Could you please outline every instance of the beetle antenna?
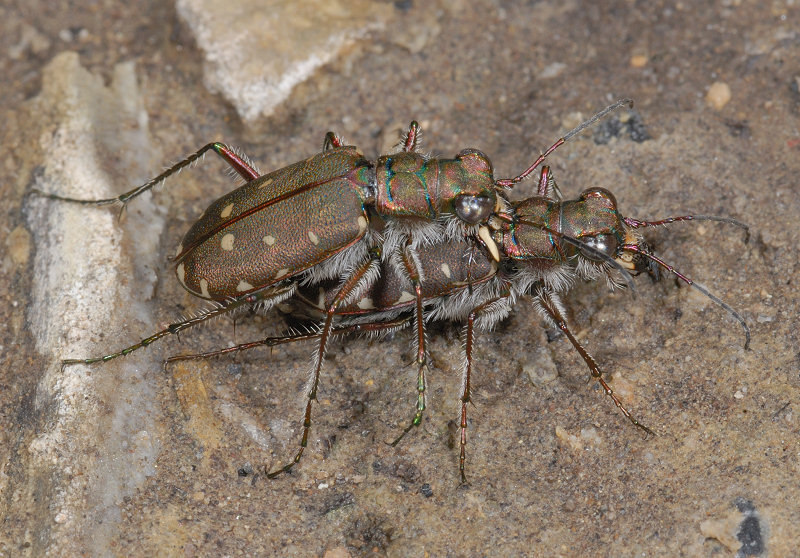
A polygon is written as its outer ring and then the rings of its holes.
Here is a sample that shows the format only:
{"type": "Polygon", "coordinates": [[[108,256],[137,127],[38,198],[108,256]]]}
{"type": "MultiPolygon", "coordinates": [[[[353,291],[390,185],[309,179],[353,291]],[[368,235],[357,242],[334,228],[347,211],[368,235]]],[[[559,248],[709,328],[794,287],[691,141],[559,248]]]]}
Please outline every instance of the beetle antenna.
{"type": "Polygon", "coordinates": [[[749,242],[750,235],[749,226],[746,224],[733,218],[707,215],[686,215],[682,216],[676,216],[654,221],[643,221],[627,217],[622,218],[623,222],[628,226],[632,228],[665,226],[673,222],[690,221],[711,221],[728,223],[738,227],[744,229],[745,233],[745,243],[749,242]]]}
{"type": "Polygon", "coordinates": [[[558,140],[543,153],[539,156],[535,162],[519,175],[513,178],[497,180],[494,184],[499,188],[510,188],[524,179],[529,175],[556,149],[564,143],[613,111],[626,104],[629,108],[633,108],[633,101],[627,98],[623,98],[608,106],[574,128],[558,140]]]}
{"type": "Polygon", "coordinates": [[[731,315],[743,328],[745,336],[745,342],[744,346],[745,350],[749,349],[751,336],[749,328],[742,316],[729,305],[712,293],[704,286],[692,280],[680,272],[672,266],[646,250],[641,249],[638,245],[630,244],[625,244],[620,247],[621,250],[625,250],[639,254],[647,258],[675,276],[689,286],[694,288],[703,294],[731,315]]]}
{"type": "Polygon", "coordinates": [[[584,130],[592,125],[596,122],[623,105],[627,105],[629,109],[632,109],[634,103],[632,99],[627,98],[623,98],[608,106],[577,126],[563,137],[563,141],[567,141],[584,130]]]}

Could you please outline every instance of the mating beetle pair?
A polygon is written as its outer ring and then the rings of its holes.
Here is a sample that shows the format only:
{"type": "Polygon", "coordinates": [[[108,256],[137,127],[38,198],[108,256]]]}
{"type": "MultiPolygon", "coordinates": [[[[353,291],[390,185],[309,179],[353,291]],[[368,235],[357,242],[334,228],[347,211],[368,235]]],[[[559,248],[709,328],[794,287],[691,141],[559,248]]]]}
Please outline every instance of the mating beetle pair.
{"type": "MultiPolygon", "coordinates": [[[[709,220],[726,222],[747,229],[735,219],[697,215],[689,215],[653,221],[641,221],[620,215],[614,195],[602,188],[589,188],[575,200],[557,200],[549,167],[544,167],[541,174],[538,195],[516,202],[505,202],[506,208],[493,214],[487,225],[500,255],[499,262],[480,240],[455,240],[421,246],[416,255],[422,277],[420,297],[426,310],[425,319],[465,322],[464,344],[465,354],[461,393],[460,475],[465,482],[467,410],[470,394],[475,329],[490,329],[507,316],[521,296],[531,295],[535,307],[550,325],[562,331],[584,360],[604,391],[634,425],[648,433],[653,432],[632,416],[606,382],[598,365],[569,329],[560,296],[576,278],[590,280],[604,277],[612,287],[632,280],[630,273],[646,272],[657,279],[662,268],[701,291],[731,314],[742,326],[749,345],[749,329],[739,313],[653,254],[636,229],[689,220],[709,220]]],[[[415,319],[414,282],[392,265],[383,263],[377,280],[336,311],[337,322],[332,334],[360,333],[379,334],[409,326],[415,319]]],[[[319,319],[338,296],[339,286],[336,281],[322,281],[300,287],[291,300],[293,315],[319,319]]],[[[320,332],[304,333],[275,337],[202,354],[171,357],[168,361],[211,357],[249,349],[260,345],[273,346],[292,341],[321,338],[320,332]]],[[[419,371],[417,408],[413,419],[393,444],[420,422],[425,406],[426,383],[422,366],[419,371]]],[[[310,416],[306,415],[303,441],[307,440],[310,416]]],[[[290,469],[295,460],[277,472],[290,469]]],[[[312,394],[319,379],[314,376],[312,394]]]]}
{"type": "MultiPolygon", "coordinates": [[[[109,200],[80,200],[47,194],[51,199],[95,205],[130,201],[213,149],[246,181],[245,185],[214,202],[185,236],[175,258],[179,281],[193,294],[217,302],[217,307],[171,326],[117,353],[89,359],[63,361],[67,364],[100,362],[126,354],[217,315],[250,305],[271,306],[287,299],[319,307],[324,316],[318,332],[307,336],[320,339],[312,370],[300,449],[292,461],[269,476],[288,470],[300,459],[307,442],[323,357],[330,335],[340,331],[381,331],[416,322],[419,395],[415,415],[404,433],[420,422],[424,405],[426,355],[424,306],[429,306],[429,319],[467,320],[460,468],[464,479],[466,413],[472,364],[473,327],[490,327],[507,315],[519,295],[531,293],[543,314],[565,332],[603,387],[630,420],[644,429],[624,408],[603,379],[598,366],[567,329],[558,295],[575,275],[591,279],[616,269],[630,280],[626,270],[643,271],[660,265],[691,285],[690,281],[653,255],[631,228],[706,217],[688,216],[651,222],[620,218],[613,195],[601,189],[588,190],[579,200],[564,202],[555,199],[548,168],[542,169],[537,196],[511,204],[499,191],[524,179],[559,145],[608,112],[626,103],[625,99],[605,109],[555,143],[531,166],[514,179],[493,180],[491,162],[477,150],[465,150],[453,159],[426,159],[415,152],[419,128],[412,122],[400,153],[380,157],[374,164],[329,132],[321,154],[263,176],[245,159],[221,143],[210,143],[141,187],[109,200]],[[325,289],[314,300],[313,290],[325,289]]],[[[242,345],[203,356],[291,340],[292,336],[242,345]]],[[[744,322],[732,309],[723,305],[746,328],[744,322]]]]}

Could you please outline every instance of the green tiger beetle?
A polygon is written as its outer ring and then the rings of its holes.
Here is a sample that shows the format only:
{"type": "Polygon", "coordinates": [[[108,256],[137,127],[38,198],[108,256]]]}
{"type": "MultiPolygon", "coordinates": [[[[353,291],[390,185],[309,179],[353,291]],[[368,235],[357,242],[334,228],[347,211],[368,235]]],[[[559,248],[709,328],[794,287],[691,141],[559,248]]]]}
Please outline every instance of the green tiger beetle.
{"type": "Polygon", "coordinates": [[[63,365],[104,362],[129,353],[212,318],[255,305],[264,310],[292,297],[299,285],[338,279],[341,284],[322,321],[319,348],[312,375],[318,377],[336,312],[379,278],[382,262],[388,262],[412,280],[419,345],[416,361],[423,376],[426,359],[421,274],[418,253],[422,246],[478,238],[490,251],[495,262],[501,258],[488,226],[489,217],[503,210],[506,203],[500,192],[514,186],[533,172],[555,149],[604,116],[631,101],[624,98],[602,110],[559,139],[518,176],[508,179],[494,179],[493,167],[487,156],[475,149],[464,149],[452,159],[427,158],[418,152],[419,124],[412,122],[398,152],[369,161],[354,146],[347,145],[331,131],[325,137],[322,153],[263,176],[246,157],[220,142],[209,143],[144,184],[112,199],[86,200],[34,191],[45,198],[84,205],[126,204],[165,181],[169,177],[194,163],[210,150],[219,155],[246,183],[212,203],[186,234],[175,255],[176,274],[183,287],[192,294],[215,303],[214,307],[178,322],[120,351],[93,358],[63,360],[63,365]],[[380,219],[381,228],[369,224],[380,219]]]}
{"type": "MultiPolygon", "coordinates": [[[[745,349],[750,345],[750,331],[743,318],[732,308],[706,289],[654,254],[636,228],[660,226],[682,221],[721,221],[748,230],[747,226],[735,219],[703,215],[685,215],[653,221],[643,221],[620,215],[614,194],[602,188],[588,188],[575,200],[560,201],[549,167],[545,166],[541,172],[537,195],[517,202],[503,201],[503,209],[493,213],[487,224],[491,232],[487,242],[483,237],[430,244],[420,247],[416,254],[422,277],[420,298],[427,311],[425,319],[464,322],[464,364],[461,389],[460,476],[465,483],[467,411],[470,394],[475,329],[489,330],[508,315],[518,300],[525,295],[532,296],[534,306],[550,325],[561,330],[589,367],[592,376],[631,423],[649,435],[653,432],[633,417],[605,380],[597,363],[569,329],[561,297],[576,279],[593,280],[603,277],[612,288],[626,283],[633,287],[631,274],[647,273],[657,280],[662,269],[704,294],[741,324],[745,335],[745,349]]],[[[337,308],[338,321],[330,335],[354,333],[378,335],[407,327],[415,318],[413,290],[417,284],[396,266],[383,263],[377,281],[358,291],[358,295],[337,308]]],[[[303,285],[291,299],[293,314],[318,319],[339,295],[335,280],[303,285]]],[[[212,352],[172,357],[165,362],[218,356],[261,346],[273,346],[294,341],[320,338],[323,333],[313,330],[273,337],[212,352]]],[[[268,475],[273,477],[292,468],[299,460],[307,443],[311,422],[311,404],[316,395],[320,375],[317,369],[311,379],[300,448],[293,461],[268,475]]],[[[426,381],[421,367],[417,382],[418,394],[414,418],[392,445],[421,422],[425,404],[426,381]]]]}

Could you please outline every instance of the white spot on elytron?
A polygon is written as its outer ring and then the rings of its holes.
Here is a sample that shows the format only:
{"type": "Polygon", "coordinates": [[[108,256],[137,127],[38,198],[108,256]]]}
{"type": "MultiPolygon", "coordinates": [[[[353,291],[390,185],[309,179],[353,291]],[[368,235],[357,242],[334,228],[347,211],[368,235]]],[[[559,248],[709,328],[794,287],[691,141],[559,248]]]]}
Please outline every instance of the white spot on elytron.
{"type": "Polygon", "coordinates": [[[201,294],[204,298],[211,298],[208,289],[208,283],[206,279],[201,279],[199,283],[200,284],[201,294]]]}
{"type": "Polygon", "coordinates": [[[441,270],[445,276],[449,279],[451,278],[451,271],[448,264],[444,262],[441,266],[441,270]]]}
{"type": "Polygon", "coordinates": [[[261,189],[265,188],[273,182],[273,178],[268,178],[262,182],[259,186],[258,188],[261,189]]]}
{"type": "Polygon", "coordinates": [[[180,263],[177,267],[176,270],[177,276],[181,284],[185,286],[185,268],[184,263],[180,263]]]}
{"type": "Polygon", "coordinates": [[[233,202],[224,207],[220,213],[220,217],[224,219],[225,218],[229,217],[232,213],[234,206],[233,202]]]}
{"type": "Polygon", "coordinates": [[[262,238],[263,242],[269,246],[271,246],[275,244],[276,240],[274,236],[270,235],[267,235],[262,238]]]}
{"type": "Polygon", "coordinates": [[[357,306],[362,309],[364,310],[373,309],[375,308],[373,301],[373,299],[366,297],[358,301],[357,306]]]}
{"type": "Polygon", "coordinates": [[[248,291],[254,288],[253,285],[250,284],[245,281],[241,280],[237,286],[237,291],[240,292],[248,291]]]}
{"type": "Polygon", "coordinates": [[[289,274],[289,269],[284,268],[284,269],[279,270],[275,275],[275,279],[279,279],[289,274]]]}
{"type": "Polygon", "coordinates": [[[221,240],[220,245],[223,250],[229,251],[233,250],[234,242],[235,238],[233,234],[228,233],[223,236],[221,240]]]}
{"type": "Polygon", "coordinates": [[[368,224],[366,218],[362,215],[363,216],[359,216],[357,220],[357,224],[359,229],[359,235],[363,234],[366,230],[368,224]]]}
{"type": "Polygon", "coordinates": [[[183,249],[182,243],[178,245],[178,246],[175,257],[177,257],[182,253],[183,249]]]}
{"type": "Polygon", "coordinates": [[[399,304],[415,300],[415,296],[407,291],[402,291],[401,295],[400,296],[395,303],[395,304],[399,304]]]}
{"type": "Polygon", "coordinates": [[[319,244],[319,237],[312,231],[308,231],[308,237],[312,244],[317,245],[319,244]]]}

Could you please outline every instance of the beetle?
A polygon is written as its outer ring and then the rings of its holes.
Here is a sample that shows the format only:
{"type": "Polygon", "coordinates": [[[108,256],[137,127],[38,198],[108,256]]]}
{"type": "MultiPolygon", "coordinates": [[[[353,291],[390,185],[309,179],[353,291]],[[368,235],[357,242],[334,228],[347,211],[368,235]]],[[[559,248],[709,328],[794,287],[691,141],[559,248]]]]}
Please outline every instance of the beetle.
{"type": "MultiPolygon", "coordinates": [[[[660,226],[682,221],[720,221],[748,230],[746,225],[732,218],[701,215],[686,215],[651,221],[621,216],[615,196],[606,189],[595,187],[584,190],[576,200],[560,200],[549,169],[546,165],[541,171],[537,195],[517,202],[503,201],[504,208],[494,213],[488,223],[496,247],[488,247],[480,237],[431,244],[420,247],[417,256],[422,277],[420,298],[427,311],[425,319],[465,322],[464,341],[464,365],[461,390],[460,449],[459,467],[461,479],[465,483],[467,411],[470,394],[475,329],[489,330],[508,315],[521,297],[532,296],[534,306],[549,324],[562,332],[581,356],[604,391],[632,424],[650,435],[652,431],[632,416],[605,380],[601,368],[568,328],[562,297],[576,279],[593,280],[604,277],[612,288],[626,284],[633,286],[631,274],[647,273],[657,280],[662,269],[703,293],[740,323],[745,335],[745,349],[750,345],[750,331],[744,319],[730,306],[656,255],[636,229],[660,226]],[[502,253],[499,262],[492,254],[496,248],[502,253]]],[[[394,266],[383,263],[377,280],[357,292],[357,296],[339,307],[336,312],[337,321],[330,334],[364,333],[376,335],[408,326],[415,320],[415,297],[411,294],[415,283],[394,266]]],[[[302,286],[289,301],[293,315],[318,319],[337,297],[337,284],[330,280],[302,286]]],[[[171,357],[164,363],[229,354],[263,345],[272,346],[292,341],[318,339],[322,333],[313,330],[241,344],[217,351],[171,357]]],[[[291,469],[300,459],[306,446],[311,426],[311,407],[317,392],[320,374],[317,369],[310,379],[300,447],[293,460],[267,475],[273,477],[291,469]]],[[[425,404],[425,368],[420,368],[417,383],[418,394],[414,417],[393,444],[421,422],[425,404]]]]}
{"type": "MultiPolygon", "coordinates": [[[[190,228],[179,246],[174,260],[177,279],[191,293],[215,305],[116,352],[93,358],[62,360],[62,365],[101,363],[127,354],[217,316],[256,305],[264,310],[291,297],[299,284],[338,279],[341,285],[323,320],[318,355],[324,354],[336,311],[380,276],[380,262],[388,262],[413,281],[420,343],[416,360],[421,370],[425,362],[420,271],[416,253],[424,244],[449,242],[475,236],[488,246],[495,261],[500,257],[486,223],[503,202],[499,193],[523,180],[559,146],[607,114],[633,101],[622,99],[600,111],[559,139],[518,176],[510,179],[494,179],[491,161],[477,149],[464,149],[452,159],[427,158],[417,151],[420,127],[412,121],[398,153],[381,156],[373,163],[330,131],[325,137],[322,153],[262,176],[249,159],[221,142],[211,142],[142,185],[112,199],[85,200],[34,190],[37,194],[53,200],[88,205],[126,204],[212,151],[220,156],[246,183],[212,203],[190,228]],[[376,215],[384,222],[381,231],[368,225],[376,215]]],[[[317,375],[323,362],[318,358],[312,367],[317,375]]]]}

